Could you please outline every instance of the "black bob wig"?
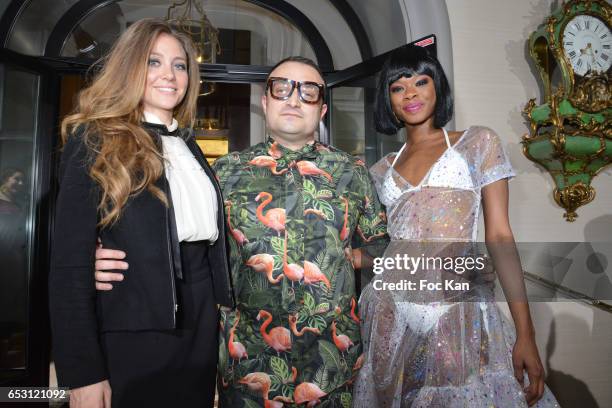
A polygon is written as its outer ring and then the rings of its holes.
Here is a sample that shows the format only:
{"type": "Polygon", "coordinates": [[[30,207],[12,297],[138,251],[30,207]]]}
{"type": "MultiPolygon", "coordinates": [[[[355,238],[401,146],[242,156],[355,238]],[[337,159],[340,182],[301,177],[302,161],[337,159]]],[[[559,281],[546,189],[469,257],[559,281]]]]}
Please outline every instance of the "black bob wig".
{"type": "Polygon", "coordinates": [[[411,77],[417,75],[428,75],[433,79],[436,95],[436,103],[434,111],[434,128],[441,128],[451,120],[453,113],[453,100],[449,84],[442,67],[436,57],[429,53],[425,48],[417,46],[408,46],[395,50],[389,57],[384,65],[380,74],[377,92],[375,114],[375,124],[377,131],[389,135],[397,133],[405,125],[398,121],[391,107],[389,85],[402,77],[411,77]]]}

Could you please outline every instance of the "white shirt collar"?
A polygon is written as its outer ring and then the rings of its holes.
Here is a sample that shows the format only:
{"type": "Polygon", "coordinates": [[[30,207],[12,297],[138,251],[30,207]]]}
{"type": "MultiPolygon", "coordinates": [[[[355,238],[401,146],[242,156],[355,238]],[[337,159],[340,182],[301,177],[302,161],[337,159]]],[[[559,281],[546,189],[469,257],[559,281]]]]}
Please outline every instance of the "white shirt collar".
{"type": "MultiPolygon", "coordinates": [[[[158,116],[152,113],[145,111],[143,113],[145,121],[151,123],[165,125],[159,118],[158,116]]],[[[177,119],[173,118],[171,123],[167,128],[170,133],[178,128],[178,124],[177,119]]]]}

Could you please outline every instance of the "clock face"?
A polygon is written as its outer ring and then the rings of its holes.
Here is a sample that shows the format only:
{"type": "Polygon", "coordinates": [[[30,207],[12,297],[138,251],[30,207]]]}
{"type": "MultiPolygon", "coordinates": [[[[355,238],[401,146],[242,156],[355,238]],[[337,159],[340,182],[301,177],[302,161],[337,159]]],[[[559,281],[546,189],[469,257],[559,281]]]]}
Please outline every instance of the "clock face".
{"type": "Polygon", "coordinates": [[[574,71],[578,75],[583,76],[589,71],[604,73],[610,68],[612,60],[612,34],[610,28],[599,18],[589,15],[580,15],[575,17],[567,23],[563,32],[563,47],[565,54],[569,60],[574,71]]]}

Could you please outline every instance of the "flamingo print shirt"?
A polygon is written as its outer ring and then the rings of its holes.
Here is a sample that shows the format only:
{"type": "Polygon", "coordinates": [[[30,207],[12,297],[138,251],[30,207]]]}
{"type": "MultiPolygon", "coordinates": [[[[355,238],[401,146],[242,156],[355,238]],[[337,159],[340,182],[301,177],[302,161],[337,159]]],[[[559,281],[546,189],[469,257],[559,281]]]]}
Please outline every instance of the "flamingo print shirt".
{"type": "Polygon", "coordinates": [[[277,406],[281,403],[298,404],[326,399],[342,405],[350,401],[352,378],[360,365],[361,346],[353,264],[351,260],[351,249],[361,247],[372,256],[379,256],[387,243],[385,214],[376,194],[367,169],[362,161],[333,147],[314,142],[297,151],[288,150],[270,138],[239,153],[231,153],[217,160],[214,165],[224,195],[228,228],[230,232],[230,263],[237,304],[236,311],[221,312],[220,373],[221,406],[277,406]]]}

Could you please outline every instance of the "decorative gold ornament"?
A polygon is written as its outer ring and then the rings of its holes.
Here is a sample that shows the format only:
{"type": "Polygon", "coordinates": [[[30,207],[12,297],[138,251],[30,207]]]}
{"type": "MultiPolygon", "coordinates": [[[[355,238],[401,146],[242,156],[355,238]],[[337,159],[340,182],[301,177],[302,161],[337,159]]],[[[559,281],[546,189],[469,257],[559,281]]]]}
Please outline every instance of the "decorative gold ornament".
{"type": "MultiPolygon", "coordinates": [[[[181,1],[174,1],[167,11],[166,21],[180,31],[185,33],[190,36],[193,40],[197,50],[197,59],[198,63],[216,63],[216,59],[221,51],[219,40],[219,30],[212,25],[204,11],[204,8],[200,0],[185,0],[181,1]]],[[[215,84],[208,82],[201,82],[201,89],[200,96],[212,94],[215,90],[215,84]]]]}
{"type": "Polygon", "coordinates": [[[612,7],[604,0],[569,0],[529,37],[530,54],[536,64],[544,86],[544,103],[538,106],[534,99],[529,100],[523,111],[530,123],[530,132],[522,138],[523,150],[526,157],[544,167],[552,176],[556,185],[553,195],[557,204],[566,210],[564,217],[571,222],[577,218],[576,209],[592,201],[596,195],[591,185],[592,178],[612,162],[612,103],[611,94],[612,82],[610,64],[612,60],[612,7]],[[553,84],[553,72],[559,70],[559,81],[553,84]]]}
{"type": "Polygon", "coordinates": [[[176,26],[177,29],[189,35],[193,40],[196,46],[198,53],[197,59],[199,63],[216,63],[216,55],[220,54],[220,44],[218,38],[219,31],[212,25],[205,13],[203,6],[199,0],[184,0],[182,1],[176,1],[168,8],[166,20],[172,25],[176,26]]]}
{"type": "Polygon", "coordinates": [[[576,219],[577,215],[575,211],[577,208],[590,202],[595,198],[595,190],[590,186],[586,185],[581,182],[566,187],[562,189],[555,188],[554,193],[554,198],[558,205],[568,210],[564,216],[568,221],[572,222],[576,219]]]}
{"type": "Polygon", "coordinates": [[[575,86],[572,94],[569,99],[573,105],[589,113],[595,113],[606,109],[612,107],[612,100],[610,96],[612,93],[612,84],[607,74],[587,76],[575,86]]]}

